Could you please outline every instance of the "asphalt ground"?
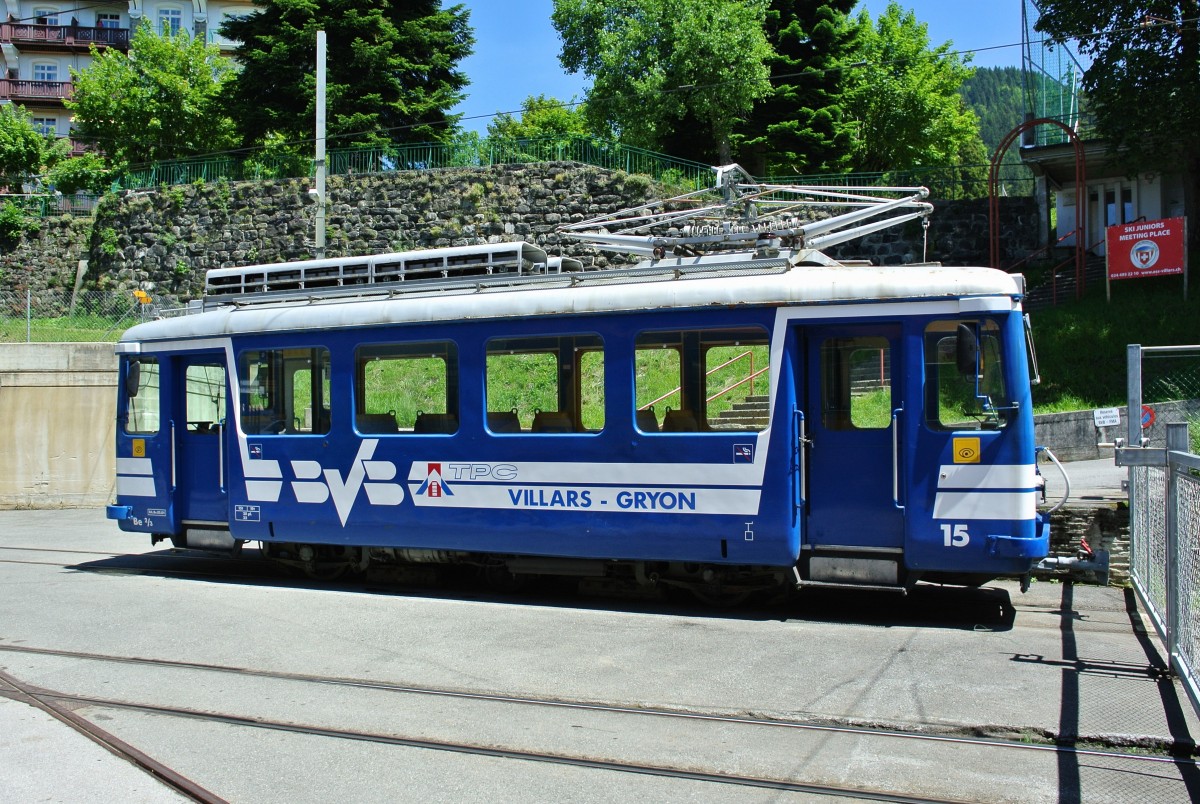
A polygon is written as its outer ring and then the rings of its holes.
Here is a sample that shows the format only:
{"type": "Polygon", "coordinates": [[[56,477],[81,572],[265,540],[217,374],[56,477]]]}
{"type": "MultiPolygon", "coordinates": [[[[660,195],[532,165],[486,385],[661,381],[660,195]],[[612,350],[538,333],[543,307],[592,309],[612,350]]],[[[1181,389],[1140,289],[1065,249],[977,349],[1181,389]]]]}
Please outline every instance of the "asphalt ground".
{"type": "MultiPolygon", "coordinates": [[[[552,587],[503,598],[469,586],[398,588],[359,583],[324,584],[287,577],[251,561],[235,562],[150,546],[144,537],[121,533],[97,511],[0,511],[0,670],[20,688],[85,720],[229,801],[627,801],[634,796],[655,800],[734,801],[824,800],[834,790],[951,801],[1189,801],[1200,797],[1200,776],[1190,758],[1199,725],[1178,683],[1163,673],[1162,647],[1133,598],[1121,589],[1036,582],[1025,596],[1010,582],[973,590],[929,587],[909,596],[812,594],[768,607],[719,611],[676,604],[590,597],[552,587]],[[768,789],[747,780],[781,780],[790,786],[768,789]],[[693,776],[666,776],[662,769],[685,769],[693,776]]],[[[179,795],[14,692],[0,676],[0,801],[161,801],[179,795]]]]}
{"type": "Polygon", "coordinates": [[[1051,462],[1043,460],[1039,463],[1039,469],[1046,481],[1046,497],[1048,504],[1054,504],[1068,491],[1068,505],[1086,505],[1112,503],[1128,500],[1128,494],[1121,484],[1128,478],[1128,469],[1116,466],[1112,457],[1092,460],[1071,462],[1062,464],[1066,474],[1066,481],[1061,471],[1051,462]]]}

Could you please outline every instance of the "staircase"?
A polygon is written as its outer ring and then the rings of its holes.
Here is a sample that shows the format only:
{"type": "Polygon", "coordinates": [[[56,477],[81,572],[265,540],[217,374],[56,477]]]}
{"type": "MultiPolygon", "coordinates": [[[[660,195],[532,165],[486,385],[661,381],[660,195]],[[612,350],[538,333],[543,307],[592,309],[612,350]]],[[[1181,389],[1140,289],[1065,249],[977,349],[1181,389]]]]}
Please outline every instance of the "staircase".
{"type": "Polygon", "coordinates": [[[711,425],[715,429],[721,429],[754,430],[763,429],[769,424],[769,403],[767,395],[753,395],[748,397],[743,401],[734,403],[731,409],[722,411],[711,425]]]}
{"type": "MultiPolygon", "coordinates": [[[[1023,304],[1023,310],[1028,311],[1048,308],[1054,305],[1055,287],[1048,281],[1029,290],[1023,304]]],[[[1076,286],[1074,264],[1070,263],[1061,268],[1057,277],[1056,295],[1059,304],[1076,299],[1076,286]]],[[[1106,277],[1106,260],[1104,256],[1088,253],[1086,259],[1084,274],[1085,278],[1085,288],[1092,287],[1104,282],[1106,277]]]]}

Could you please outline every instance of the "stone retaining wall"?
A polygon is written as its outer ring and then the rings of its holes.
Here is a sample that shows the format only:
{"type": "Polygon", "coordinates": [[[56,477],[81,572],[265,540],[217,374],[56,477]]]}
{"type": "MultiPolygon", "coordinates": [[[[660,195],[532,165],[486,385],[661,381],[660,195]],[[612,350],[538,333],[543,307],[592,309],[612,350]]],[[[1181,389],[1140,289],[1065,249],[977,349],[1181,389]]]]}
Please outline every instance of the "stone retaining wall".
{"type": "MultiPolygon", "coordinates": [[[[94,219],[54,218],[0,253],[0,290],[21,291],[73,286],[79,261],[86,260],[85,289],[146,290],[165,304],[199,295],[206,269],[308,258],[313,254],[316,202],[306,178],[265,181],[183,185],[106,197],[99,205],[94,219]]],[[[673,194],[642,176],[564,162],[338,176],[328,179],[327,255],[336,256],[514,240],[529,240],[556,254],[575,256],[602,267],[614,257],[561,237],[555,227],[673,194]]],[[[917,221],[832,248],[833,255],[890,264],[938,260],[950,265],[984,265],[988,256],[988,225],[986,200],[936,202],[925,249],[925,232],[917,221]]],[[[1036,206],[1031,198],[1000,199],[1005,253],[1026,253],[1036,242],[1036,206]]]]}

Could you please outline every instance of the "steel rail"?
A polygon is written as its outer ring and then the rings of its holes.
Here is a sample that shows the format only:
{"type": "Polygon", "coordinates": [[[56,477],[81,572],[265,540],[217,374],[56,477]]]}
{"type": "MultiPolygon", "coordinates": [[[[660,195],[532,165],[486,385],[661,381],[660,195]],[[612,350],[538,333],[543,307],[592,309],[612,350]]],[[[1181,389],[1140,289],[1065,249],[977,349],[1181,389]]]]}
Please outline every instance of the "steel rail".
{"type": "MultiPolygon", "coordinates": [[[[480,745],[461,741],[441,740],[293,723],[176,707],[132,703],[113,700],[43,691],[34,696],[37,701],[63,701],[79,704],[178,717],[243,727],[264,729],[288,733],[488,757],[548,763],[582,768],[781,791],[834,796],[901,804],[962,804],[961,800],[908,795],[855,787],[793,781],[786,779],[729,774],[664,765],[608,760],[548,752],[480,745]]],[[[195,798],[199,801],[222,801],[218,798],[209,799],[195,798]]]]}
{"type": "Polygon", "coordinates": [[[114,735],[57,703],[65,698],[32,687],[28,687],[7,673],[0,671],[0,695],[34,707],[52,716],[120,758],[124,759],[173,789],[192,800],[204,804],[227,804],[226,800],[120,739],[114,735]]]}
{"type": "Polygon", "coordinates": [[[974,746],[1155,763],[1198,765],[1197,760],[1189,757],[1156,756],[1093,748],[1055,742],[1033,743],[997,737],[971,736],[910,730],[894,727],[874,727],[818,721],[783,720],[654,707],[638,707],[550,698],[542,698],[408,685],[353,678],[253,669],[228,665],[122,656],[0,643],[0,651],[96,661],[223,673],[245,677],[292,681],[403,694],[420,695],[507,704],[699,721],[858,736],[872,736],[909,740],[974,746]]]}

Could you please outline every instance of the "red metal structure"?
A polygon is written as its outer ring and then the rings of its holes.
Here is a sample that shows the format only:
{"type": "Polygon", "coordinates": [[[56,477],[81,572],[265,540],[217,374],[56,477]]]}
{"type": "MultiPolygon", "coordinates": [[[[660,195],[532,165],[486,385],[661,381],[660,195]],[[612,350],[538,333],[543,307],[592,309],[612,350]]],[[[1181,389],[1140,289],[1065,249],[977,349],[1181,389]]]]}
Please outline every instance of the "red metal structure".
{"type": "MultiPolygon", "coordinates": [[[[990,267],[1001,269],[999,201],[999,171],[1002,160],[1014,141],[1023,133],[1040,125],[1057,126],[1065,132],[1074,149],[1076,164],[1076,180],[1075,252],[1076,298],[1080,298],[1083,292],[1085,277],[1086,247],[1084,239],[1084,230],[1086,218],[1086,168],[1083,146],[1075,131],[1059,120],[1044,117],[1025,121],[1009,132],[998,146],[992,157],[989,176],[989,221],[990,267]]],[[[1057,276],[1058,264],[1053,268],[1053,275],[1057,276]]]]}

